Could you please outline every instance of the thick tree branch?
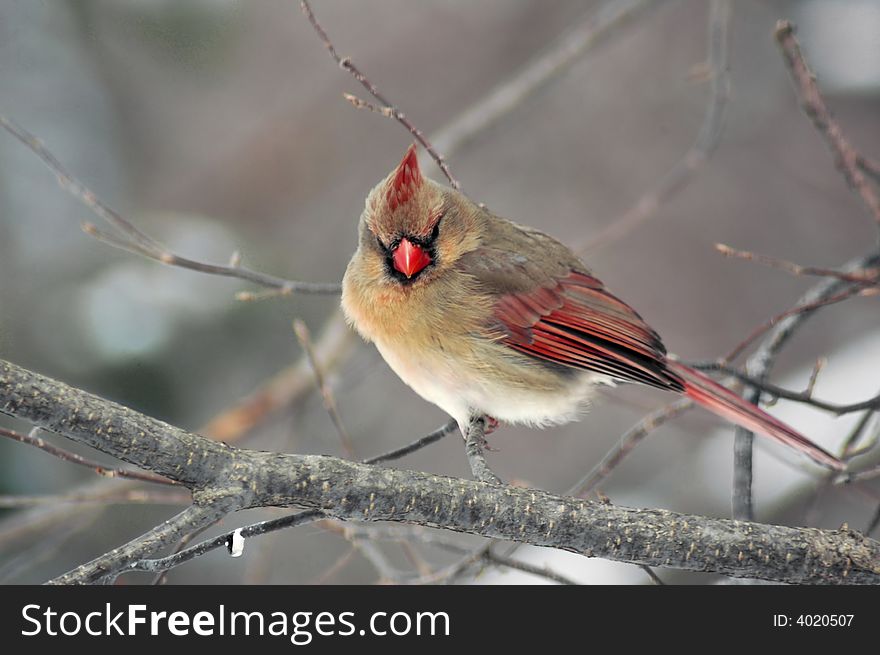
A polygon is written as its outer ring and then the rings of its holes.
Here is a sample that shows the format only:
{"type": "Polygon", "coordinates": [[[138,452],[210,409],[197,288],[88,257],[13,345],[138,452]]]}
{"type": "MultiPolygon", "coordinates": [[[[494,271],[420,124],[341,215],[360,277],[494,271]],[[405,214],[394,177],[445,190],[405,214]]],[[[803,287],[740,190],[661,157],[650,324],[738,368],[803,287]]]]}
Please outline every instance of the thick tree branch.
{"type": "Polygon", "coordinates": [[[655,509],[636,510],[546,493],[403,470],[387,469],[324,456],[281,454],[243,450],[216,443],[6,362],[0,362],[0,410],[179,482],[194,490],[195,505],[142,537],[54,580],[59,583],[94,582],[110,578],[176,541],[185,533],[240,508],[299,505],[338,519],[401,522],[568,550],[590,556],[634,563],[796,583],[880,583],[880,544],[848,529],[826,530],[765,525],[686,515],[655,509]]]}

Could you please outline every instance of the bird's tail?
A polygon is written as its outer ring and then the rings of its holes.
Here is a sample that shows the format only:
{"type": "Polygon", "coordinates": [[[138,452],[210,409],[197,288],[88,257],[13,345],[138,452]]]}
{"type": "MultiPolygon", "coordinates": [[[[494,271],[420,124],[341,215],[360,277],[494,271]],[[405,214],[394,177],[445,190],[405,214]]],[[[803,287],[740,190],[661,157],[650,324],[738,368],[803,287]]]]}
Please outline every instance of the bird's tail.
{"type": "Polygon", "coordinates": [[[684,385],[684,393],[695,402],[716,414],[740,426],[768,437],[801,451],[820,464],[836,470],[843,470],[846,466],[844,462],[787,425],[698,371],[678,362],[670,361],[667,364],[669,371],[679,377],[684,385]]]}

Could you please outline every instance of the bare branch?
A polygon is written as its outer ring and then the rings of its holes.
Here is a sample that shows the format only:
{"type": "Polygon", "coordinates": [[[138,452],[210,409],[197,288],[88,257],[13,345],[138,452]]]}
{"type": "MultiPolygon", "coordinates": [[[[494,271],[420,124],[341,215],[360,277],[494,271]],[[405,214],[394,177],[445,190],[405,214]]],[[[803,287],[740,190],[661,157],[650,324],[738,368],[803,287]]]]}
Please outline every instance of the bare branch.
{"type": "MultiPolygon", "coordinates": [[[[850,186],[857,191],[876,222],[880,224],[880,199],[863,174],[858,165],[859,154],[844,137],[838,124],[831,116],[820,92],[814,76],[807,65],[794,34],[794,28],[790,22],[782,20],[777,23],[775,37],[797,89],[805,112],[829,145],[835,157],[836,165],[850,186]]],[[[737,427],[734,450],[734,479],[733,508],[735,517],[749,519],[753,516],[751,488],[752,484],[752,462],[753,434],[747,430],[737,427]]],[[[799,311],[783,318],[763,345],[749,360],[746,366],[746,374],[763,382],[784,343],[811,311],[799,311]]],[[[827,304],[836,299],[842,300],[862,290],[859,284],[848,286],[851,282],[839,278],[821,283],[805,295],[802,305],[814,310],[821,303],[827,304]]],[[[761,391],[755,388],[747,398],[756,404],[760,399],[761,391]]],[[[861,269],[876,266],[878,258],[872,255],[861,269]]],[[[848,267],[844,272],[850,274],[860,269],[848,267]]],[[[741,353],[742,343],[731,355],[741,353]]]]}
{"type": "Polygon", "coordinates": [[[736,359],[759,338],[786,319],[801,316],[806,316],[820,308],[841,302],[858,295],[864,294],[866,290],[859,286],[849,286],[837,293],[821,297],[813,301],[799,304],[772,317],[755,329],[719,361],[725,363],[736,359]]]}
{"type": "Polygon", "coordinates": [[[218,548],[225,547],[229,544],[233,536],[237,531],[245,539],[275,531],[305,524],[321,519],[324,515],[318,511],[306,511],[253,524],[240,529],[230,531],[160,559],[139,559],[128,564],[127,569],[140,571],[159,572],[168,570],[218,548]]]}
{"type": "Polygon", "coordinates": [[[11,578],[31,569],[49,559],[60,551],[68,540],[83,532],[88,532],[100,514],[93,511],[92,516],[86,517],[82,520],[59,526],[53,526],[40,538],[23,551],[7,559],[0,566],[0,584],[7,584],[11,578]]]}
{"type": "Polygon", "coordinates": [[[152,529],[140,537],[66,573],[51,580],[49,584],[90,584],[111,582],[122,572],[128,562],[135,561],[175,542],[183,533],[195,530],[215,522],[229,511],[230,507],[218,503],[209,505],[192,505],[174,517],[152,529]]]}
{"type": "Polygon", "coordinates": [[[783,270],[797,276],[809,276],[832,277],[842,280],[859,284],[875,285],[880,284],[880,269],[876,268],[848,273],[832,269],[803,266],[785,260],[741,250],[737,250],[718,242],[714,247],[723,256],[757,262],[775,268],[783,270]]]}
{"type": "Polygon", "coordinates": [[[308,328],[303,321],[296,319],[293,324],[293,329],[311,367],[325,407],[338,434],[344,453],[350,458],[355,457],[355,450],[350,436],[340,416],[334,394],[327,383],[321,366],[316,357],[308,328]]]}
{"type": "Polygon", "coordinates": [[[607,0],[587,20],[565,35],[512,76],[509,80],[492,89],[484,98],[465,111],[435,135],[434,142],[440,150],[449,154],[456,152],[480,134],[521,105],[523,101],[559,77],[593,47],[604,42],[621,29],[634,23],[651,9],[666,3],[656,0],[607,0]]]}
{"type": "Polygon", "coordinates": [[[654,216],[663,203],[686,187],[715,151],[720,141],[724,126],[730,91],[730,81],[728,59],[728,35],[732,2],[728,0],[712,0],[709,12],[707,70],[706,74],[710,81],[709,95],[703,121],[695,142],[682,158],[660,181],[657,186],[641,197],[630,210],[609,224],[595,236],[575,248],[580,252],[593,252],[625,236],[654,216]]]}
{"type": "Polygon", "coordinates": [[[113,246],[154,260],[161,263],[213,275],[236,278],[277,290],[284,294],[301,293],[305,294],[338,295],[342,289],[338,283],[312,283],[288,280],[265,274],[240,266],[236,260],[241,258],[232,257],[231,266],[216,265],[200,262],[177,255],[155,240],[141,231],[133,224],[101,201],[96,194],[69,173],[60,162],[37,137],[0,114],[0,126],[27,147],[45,163],[56,176],[62,188],[78,199],[119,233],[101,231],[92,223],[84,223],[83,228],[86,233],[113,246]]]}
{"type": "Polygon", "coordinates": [[[550,494],[544,491],[470,481],[405,470],[380,468],[331,457],[248,451],[210,441],[79,390],[5,362],[0,362],[0,413],[15,416],[156,473],[180,481],[194,489],[195,506],[135,540],[54,580],[60,583],[105,581],[132,567],[157,567],[140,563],[161,548],[174,544],[183,535],[236,510],[261,506],[302,506],[317,514],[343,519],[398,522],[435,527],[542,546],[561,548],[586,555],[651,566],[661,566],[796,583],[880,583],[880,545],[849,529],[827,530],[774,526],[679,514],[662,510],[638,510],[550,494]]]}
{"type": "Polygon", "coordinates": [[[860,154],[857,154],[856,163],[863,172],[874,179],[874,181],[880,183],[880,163],[867,158],[860,154]]]}
{"type": "Polygon", "coordinates": [[[641,567],[649,577],[649,578],[654,585],[660,586],[664,586],[665,584],[661,578],[649,567],[643,565],[641,567]]]}
{"type": "Polygon", "coordinates": [[[347,567],[349,563],[353,560],[358,551],[353,545],[329,567],[318,576],[308,583],[314,585],[323,585],[329,582],[339,573],[347,567]]]}
{"type": "Polygon", "coordinates": [[[460,183],[454,178],[448,165],[424,134],[405,115],[383,96],[376,86],[366,77],[352,61],[350,57],[340,57],[328,35],[318,21],[308,1],[301,0],[301,8],[331,56],[342,69],[347,71],[377,100],[382,104],[389,115],[402,124],[430,155],[445,175],[453,188],[460,189],[460,183]]]}
{"type": "Polygon", "coordinates": [[[681,398],[650,413],[622,435],[618,442],[589,473],[569,490],[568,495],[573,495],[579,497],[586,497],[598,487],[634,448],[638,445],[652,432],[668,421],[680,415],[695,405],[689,398],[681,398]]]}
{"type": "Polygon", "coordinates": [[[813,397],[811,385],[804,391],[792,391],[763,380],[758,379],[738,369],[717,363],[695,363],[693,367],[705,370],[715,370],[732,376],[754,388],[775,397],[794,401],[824,410],[839,416],[858,411],[880,409],[880,394],[863,401],[847,404],[839,404],[821,400],[813,397]]]}
{"type": "Polygon", "coordinates": [[[191,497],[188,491],[168,491],[129,489],[104,491],[96,493],[74,492],[63,494],[39,495],[0,495],[0,508],[17,508],[47,505],[92,504],[101,505],[126,504],[188,505],[191,501],[191,497]]]}
{"type": "MultiPolygon", "coordinates": [[[[211,527],[210,525],[206,525],[198,529],[190,532],[183,536],[173,550],[171,555],[175,555],[181,552],[192,540],[211,527]]],[[[166,583],[170,569],[166,569],[158,573],[152,581],[152,585],[156,586],[161,585],[166,583]]]]}
{"type": "Polygon", "coordinates": [[[396,108],[384,106],[377,106],[362,99],[352,94],[347,93],[343,93],[343,97],[356,108],[361,109],[366,109],[375,113],[377,113],[387,118],[396,118],[396,108]]]}
{"type": "Polygon", "coordinates": [[[110,469],[98,462],[87,459],[77,454],[55,446],[38,437],[39,429],[32,430],[30,434],[26,435],[0,427],[0,436],[36,447],[62,460],[89,468],[99,475],[110,478],[123,478],[167,485],[173,485],[177,483],[164,477],[149,473],[116,468],[110,469]]]}
{"type": "Polygon", "coordinates": [[[835,165],[843,175],[848,185],[857,192],[875,221],[880,225],[880,197],[870,184],[861,170],[868,161],[861,157],[862,166],[859,165],[860,155],[844,136],[838,123],[832,116],[819,89],[816,79],[805,60],[795,35],[795,28],[789,21],[781,20],[776,25],[775,38],[781,50],[787,67],[797,90],[803,109],[828,144],[835,158],[835,165]]]}
{"type": "Polygon", "coordinates": [[[375,464],[395,460],[401,458],[437,441],[457,430],[458,424],[454,419],[450,419],[447,423],[425,436],[407,445],[389,452],[363,460],[364,464],[375,464]]]}
{"type": "MultiPolygon", "coordinates": [[[[282,408],[291,406],[300,398],[314,389],[314,375],[307,356],[303,355],[297,363],[282,370],[264,383],[256,390],[216,416],[199,431],[206,436],[227,443],[239,441],[265,419],[282,408]]],[[[341,312],[337,310],[323,328],[314,346],[314,352],[317,359],[322,362],[326,371],[334,370],[344,361],[354,349],[355,336],[346,324],[341,312]]]]}
{"type": "MultiPolygon", "coordinates": [[[[746,363],[746,376],[764,383],[780,351],[806,319],[813,314],[818,307],[842,300],[863,290],[860,285],[832,277],[823,279],[800,298],[794,309],[781,315],[781,319],[775,321],[767,337],[746,363]]],[[[753,515],[752,498],[752,469],[753,433],[741,427],[736,427],[734,449],[734,486],[732,501],[734,518],[748,519],[753,515]]],[[[867,269],[880,264],[880,254],[872,254],[849,262],[840,269],[845,273],[867,269]]],[[[745,397],[754,404],[760,403],[761,391],[755,388],[745,397]]],[[[734,352],[741,351],[741,344],[734,352]]]]}
{"type": "MultiPolygon", "coordinates": [[[[465,556],[464,561],[470,566],[482,563],[522,571],[563,585],[578,585],[575,581],[546,567],[538,567],[497,553],[483,546],[475,551],[436,534],[409,528],[373,526],[359,524],[351,527],[346,527],[341,531],[347,540],[352,538],[396,541],[402,544],[414,541],[465,556]]],[[[433,584],[449,580],[458,575],[458,571],[454,567],[445,567],[440,571],[425,571],[415,578],[403,580],[406,584],[433,584]]]]}
{"type": "MultiPolygon", "coordinates": [[[[859,456],[874,448],[877,442],[877,434],[862,444],[862,437],[876,411],[872,409],[864,412],[842,445],[839,451],[839,458],[845,461],[859,456]]],[[[810,505],[805,513],[808,518],[815,513],[821,499],[828,490],[841,482],[845,482],[846,478],[840,481],[838,473],[829,471],[825,474],[815,490],[810,505]]],[[[865,534],[870,535],[870,528],[865,534]]],[[[810,520],[810,525],[816,522],[810,520]]]]}

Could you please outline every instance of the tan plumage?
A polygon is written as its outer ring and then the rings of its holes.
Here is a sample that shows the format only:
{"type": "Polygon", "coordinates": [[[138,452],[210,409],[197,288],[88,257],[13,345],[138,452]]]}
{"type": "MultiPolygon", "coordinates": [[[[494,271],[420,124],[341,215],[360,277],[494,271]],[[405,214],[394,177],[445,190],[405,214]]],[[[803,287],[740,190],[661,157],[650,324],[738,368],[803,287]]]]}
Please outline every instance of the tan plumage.
{"type": "Polygon", "coordinates": [[[802,450],[825,465],[840,469],[843,463],[798,433],[694,370],[668,359],[659,336],[634,310],[610,293],[567,246],[540,232],[496,216],[458,192],[422,177],[413,145],[396,169],[370,192],[360,219],[358,247],[343,278],[342,306],[348,320],[366,340],[374,343],[388,364],[415,391],[453,416],[464,429],[473,416],[485,415],[503,422],[542,426],[576,419],[597,383],[637,382],[686,394],[715,413],[802,450]]]}

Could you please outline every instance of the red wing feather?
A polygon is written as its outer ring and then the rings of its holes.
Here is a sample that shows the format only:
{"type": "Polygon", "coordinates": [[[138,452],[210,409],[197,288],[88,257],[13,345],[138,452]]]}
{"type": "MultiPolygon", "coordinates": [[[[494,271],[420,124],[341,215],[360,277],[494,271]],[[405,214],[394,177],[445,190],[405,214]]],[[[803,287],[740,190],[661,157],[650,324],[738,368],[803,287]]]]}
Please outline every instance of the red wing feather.
{"type": "Polygon", "coordinates": [[[657,334],[627,305],[606,291],[598,280],[584,273],[572,272],[550,288],[545,286],[533,291],[503,295],[496,305],[494,315],[506,332],[503,342],[517,351],[561,365],[596,372],[618,380],[636,382],[684,393],[702,406],[734,423],[763,434],[804,452],[816,461],[837,470],[845,469],[844,462],[772,416],[697,371],[678,362],[667,361],[665,349],[657,334]]]}
{"type": "Polygon", "coordinates": [[[666,371],[664,346],[657,335],[634,310],[604,289],[600,281],[584,273],[572,272],[552,288],[544,287],[525,293],[504,295],[496,304],[494,316],[504,327],[507,335],[502,341],[518,351],[560,364],[603,374],[618,380],[638,382],[665,389],[683,390],[681,382],[666,371]]]}

